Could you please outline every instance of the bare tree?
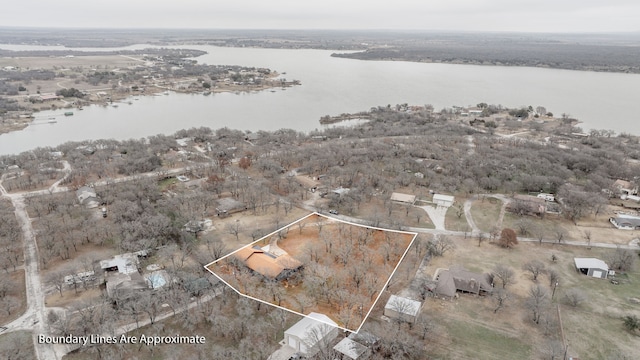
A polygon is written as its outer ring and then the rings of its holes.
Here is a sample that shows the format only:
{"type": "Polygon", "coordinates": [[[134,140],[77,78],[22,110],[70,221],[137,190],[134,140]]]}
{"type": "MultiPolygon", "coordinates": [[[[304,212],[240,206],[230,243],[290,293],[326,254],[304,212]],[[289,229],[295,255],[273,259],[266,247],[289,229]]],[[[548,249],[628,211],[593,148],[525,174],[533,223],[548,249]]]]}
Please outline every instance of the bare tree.
{"type": "Polygon", "coordinates": [[[482,242],[483,242],[487,239],[486,238],[485,234],[481,231],[479,232],[478,232],[476,236],[478,241],[478,247],[480,247],[482,242]]]}
{"type": "Polygon", "coordinates": [[[530,260],[523,265],[523,270],[528,271],[532,274],[532,279],[533,281],[537,281],[538,275],[546,273],[546,269],[544,264],[541,261],[537,260],[530,260]]]}
{"type": "Polygon", "coordinates": [[[587,245],[589,249],[591,247],[592,233],[590,230],[585,230],[583,234],[585,239],[587,241],[587,245]]]}
{"type": "Polygon", "coordinates": [[[448,251],[453,251],[456,247],[455,243],[445,235],[435,235],[435,239],[429,241],[428,245],[428,249],[429,253],[433,256],[442,256],[448,251]]]}
{"type": "Polygon", "coordinates": [[[635,263],[636,255],[630,250],[623,249],[618,247],[614,253],[610,255],[609,260],[609,264],[611,268],[620,271],[628,271],[632,270],[635,263]]]}
{"type": "Polygon", "coordinates": [[[495,289],[493,292],[492,297],[494,301],[495,307],[493,312],[496,313],[500,310],[511,297],[511,294],[505,289],[495,289]]]}
{"type": "Polygon", "coordinates": [[[241,230],[242,226],[242,225],[239,220],[236,220],[236,221],[228,223],[225,227],[228,233],[229,233],[235,236],[237,242],[239,239],[239,234],[241,230]]]}
{"type": "Polygon", "coordinates": [[[515,273],[513,269],[507,266],[500,264],[496,264],[491,274],[496,278],[500,279],[503,289],[506,289],[507,286],[516,282],[515,277],[515,273]]]}
{"type": "Polygon", "coordinates": [[[550,281],[550,285],[548,286],[553,287],[557,285],[555,284],[559,282],[559,273],[553,269],[550,269],[548,272],[548,276],[550,281]]]}
{"type": "Polygon", "coordinates": [[[530,288],[528,293],[529,295],[525,302],[525,304],[532,313],[532,321],[536,324],[540,323],[541,316],[548,302],[548,291],[537,283],[530,288]]]}
{"type": "Polygon", "coordinates": [[[581,290],[577,288],[571,288],[566,291],[564,297],[567,303],[568,304],[574,307],[577,307],[582,303],[587,300],[587,295],[581,290]]]}
{"type": "Polygon", "coordinates": [[[539,244],[541,245],[547,233],[547,228],[544,226],[539,224],[534,227],[533,230],[532,230],[539,244]]]}

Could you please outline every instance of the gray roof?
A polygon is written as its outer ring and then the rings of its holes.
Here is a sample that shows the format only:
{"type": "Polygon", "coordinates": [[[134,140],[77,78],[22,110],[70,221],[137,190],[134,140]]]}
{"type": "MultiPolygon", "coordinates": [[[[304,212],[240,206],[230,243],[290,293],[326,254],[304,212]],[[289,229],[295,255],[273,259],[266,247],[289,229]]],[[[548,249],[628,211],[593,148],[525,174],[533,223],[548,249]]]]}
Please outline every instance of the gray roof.
{"type": "Polygon", "coordinates": [[[359,358],[365,353],[367,352],[368,348],[365,346],[349,338],[343,338],[340,342],[333,347],[334,350],[344,355],[350,359],[355,360],[359,358]]]}
{"type": "Polygon", "coordinates": [[[574,261],[576,268],[581,269],[601,269],[606,271],[610,270],[607,264],[602,260],[595,258],[574,258],[574,261]]]}
{"type": "Polygon", "coordinates": [[[418,301],[402,297],[395,295],[391,295],[384,308],[400,312],[407,315],[416,316],[420,310],[422,303],[418,301]]]}
{"type": "MultiPolygon", "coordinates": [[[[339,326],[327,316],[319,313],[312,312],[307,315],[301,320],[285,331],[285,334],[292,335],[305,340],[321,340],[313,336],[314,339],[307,339],[312,332],[316,331],[323,337],[330,333],[333,328],[339,326]]],[[[313,344],[308,344],[312,346],[313,344]]]]}

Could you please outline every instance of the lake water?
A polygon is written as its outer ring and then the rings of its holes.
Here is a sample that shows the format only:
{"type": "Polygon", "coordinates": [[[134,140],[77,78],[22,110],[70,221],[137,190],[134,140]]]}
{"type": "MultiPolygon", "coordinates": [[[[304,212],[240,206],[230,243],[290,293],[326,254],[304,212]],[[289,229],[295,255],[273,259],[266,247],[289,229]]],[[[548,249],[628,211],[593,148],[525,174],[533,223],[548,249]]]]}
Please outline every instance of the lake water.
{"type": "MultiPolygon", "coordinates": [[[[640,75],[575,71],[534,68],[415,63],[405,62],[362,61],[329,57],[332,51],[235,48],[190,45],[173,47],[201,49],[209,53],[196,59],[201,63],[263,67],[286,73],[283,78],[300,80],[302,85],[272,92],[213,94],[209,96],[171,93],[167,96],[147,96],[132,100],[132,105],[120,104],[118,108],[95,106],[86,107],[83,111],[74,110],[74,116],[62,116],[63,110],[38,113],[34,124],[21,131],[0,135],[0,154],[16,153],[40,146],[53,146],[68,141],[105,138],[126,139],[144,137],[160,133],[168,134],[184,128],[204,126],[214,128],[227,127],[243,130],[275,130],[284,127],[306,132],[320,127],[320,116],[367,110],[373,106],[402,103],[415,105],[432,104],[437,110],[455,105],[466,106],[483,102],[511,107],[542,105],[555,114],[567,113],[583,122],[583,129],[601,128],[640,135],[640,127],[634,125],[635,107],[640,89],[640,75]],[[57,123],[49,124],[47,119],[56,116],[57,123]]],[[[138,49],[146,46],[137,45],[126,49],[138,49]]],[[[19,49],[39,49],[32,46],[19,49]]]]}

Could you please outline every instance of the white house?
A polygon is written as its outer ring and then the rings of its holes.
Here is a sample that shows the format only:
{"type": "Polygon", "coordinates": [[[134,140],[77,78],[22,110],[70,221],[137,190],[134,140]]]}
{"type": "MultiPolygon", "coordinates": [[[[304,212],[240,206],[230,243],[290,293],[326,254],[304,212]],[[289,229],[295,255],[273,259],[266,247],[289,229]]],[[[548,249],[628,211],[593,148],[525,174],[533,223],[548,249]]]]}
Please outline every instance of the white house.
{"type": "Polygon", "coordinates": [[[608,265],[603,261],[599,259],[593,258],[574,258],[575,265],[577,270],[585,275],[593,277],[606,279],[609,271],[608,265]]]}
{"type": "Polygon", "coordinates": [[[302,355],[308,357],[315,355],[322,347],[326,348],[331,341],[337,337],[338,333],[338,325],[326,315],[318,313],[312,312],[301,320],[285,331],[284,336],[284,340],[285,344],[292,348],[302,355]]]}
{"type": "Polygon", "coordinates": [[[438,194],[434,194],[433,197],[433,203],[434,203],[438,206],[449,207],[453,205],[454,201],[454,196],[438,194]]]}

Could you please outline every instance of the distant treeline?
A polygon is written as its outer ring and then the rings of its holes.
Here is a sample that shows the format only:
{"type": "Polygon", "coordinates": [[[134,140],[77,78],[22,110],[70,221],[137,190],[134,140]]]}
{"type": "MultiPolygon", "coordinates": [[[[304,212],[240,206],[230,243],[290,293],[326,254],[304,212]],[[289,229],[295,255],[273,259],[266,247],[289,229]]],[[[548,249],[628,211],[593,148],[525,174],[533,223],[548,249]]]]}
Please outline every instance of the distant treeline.
{"type": "Polygon", "coordinates": [[[336,57],[366,60],[401,60],[405,61],[489,65],[545,67],[563,69],[613,72],[640,73],[640,47],[615,45],[552,43],[529,41],[516,42],[512,41],[490,41],[477,43],[463,42],[431,42],[418,45],[401,45],[384,48],[372,48],[362,52],[331,54],[336,57]]]}
{"type": "Polygon", "coordinates": [[[135,50],[94,51],[59,50],[35,50],[15,51],[3,49],[0,49],[0,57],[34,57],[57,56],[96,56],[119,55],[150,55],[170,57],[181,58],[188,58],[197,57],[206,54],[205,51],[189,49],[148,48],[147,49],[135,50]]]}

